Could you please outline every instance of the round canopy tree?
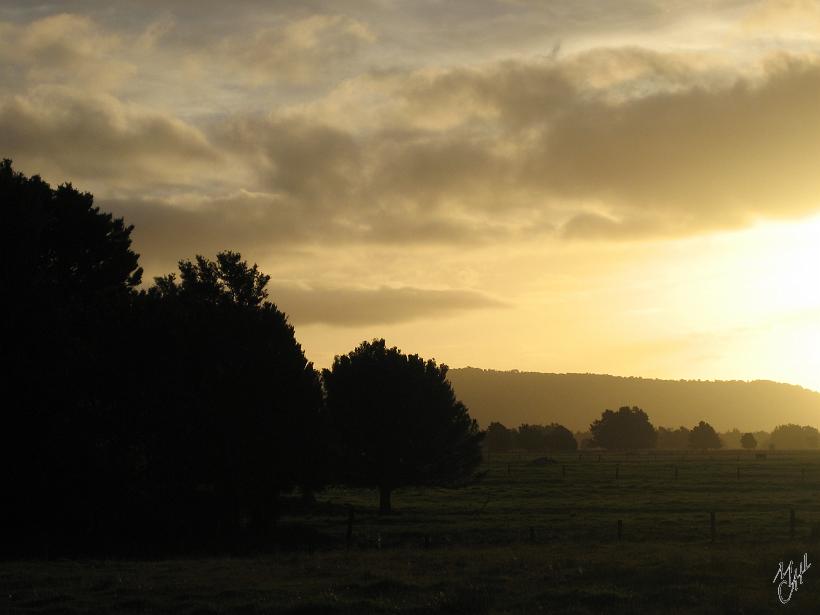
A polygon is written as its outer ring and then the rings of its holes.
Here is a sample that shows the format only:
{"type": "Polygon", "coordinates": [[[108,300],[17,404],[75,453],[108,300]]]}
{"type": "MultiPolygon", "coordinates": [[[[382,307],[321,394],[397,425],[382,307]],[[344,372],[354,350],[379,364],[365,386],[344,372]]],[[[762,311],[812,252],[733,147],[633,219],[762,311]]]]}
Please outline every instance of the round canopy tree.
{"type": "Polygon", "coordinates": [[[757,441],[752,433],[745,433],[741,438],[741,444],[744,449],[755,449],[757,446],[757,441]]]}
{"type": "Polygon", "coordinates": [[[616,413],[608,409],[603,412],[601,418],[593,422],[590,427],[593,438],[592,445],[608,449],[635,449],[654,448],[657,440],[657,434],[645,411],[637,407],[621,407],[616,413]]]}
{"type": "Polygon", "coordinates": [[[545,440],[547,449],[557,451],[576,451],[578,447],[577,442],[571,431],[562,425],[555,423],[546,426],[546,436],[545,440]]]}
{"type": "Polygon", "coordinates": [[[721,448],[722,444],[720,438],[711,425],[701,420],[698,425],[692,428],[689,439],[690,448],[697,449],[712,449],[721,448]]]}
{"type": "Polygon", "coordinates": [[[331,432],[334,436],[339,481],[347,484],[377,488],[380,495],[380,513],[385,514],[391,511],[391,493],[396,488],[413,485],[455,485],[470,479],[481,461],[480,443],[483,435],[463,404],[458,401],[446,376],[447,366],[412,355],[406,355],[396,348],[387,348],[384,339],[363,343],[350,353],[335,358],[332,368],[323,372],[331,432]]]}

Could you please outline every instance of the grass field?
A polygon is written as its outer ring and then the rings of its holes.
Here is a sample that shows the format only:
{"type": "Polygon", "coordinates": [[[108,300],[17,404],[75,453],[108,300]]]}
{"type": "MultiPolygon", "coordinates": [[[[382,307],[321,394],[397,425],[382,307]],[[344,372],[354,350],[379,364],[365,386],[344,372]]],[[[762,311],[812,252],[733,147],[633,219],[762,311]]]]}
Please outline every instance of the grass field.
{"type": "Polygon", "coordinates": [[[278,530],[291,546],[253,556],[154,561],[93,560],[0,563],[0,604],[4,613],[162,612],[167,613],[421,613],[433,611],[456,613],[647,613],[820,612],[820,567],[811,567],[786,607],[778,601],[774,577],[780,561],[820,558],[820,452],[768,452],[765,460],[747,452],[724,451],[711,454],[672,452],[632,455],[591,453],[554,456],[556,463],[536,467],[526,455],[492,455],[481,482],[458,490],[405,488],[394,495],[395,514],[385,518],[376,514],[377,497],[373,491],[332,489],[320,494],[316,508],[310,515],[285,514],[278,530]],[[348,505],[355,509],[352,542],[346,545],[348,505]],[[710,513],[715,512],[715,539],[713,543],[710,513]],[[789,511],[796,511],[793,538],[789,511]]]}

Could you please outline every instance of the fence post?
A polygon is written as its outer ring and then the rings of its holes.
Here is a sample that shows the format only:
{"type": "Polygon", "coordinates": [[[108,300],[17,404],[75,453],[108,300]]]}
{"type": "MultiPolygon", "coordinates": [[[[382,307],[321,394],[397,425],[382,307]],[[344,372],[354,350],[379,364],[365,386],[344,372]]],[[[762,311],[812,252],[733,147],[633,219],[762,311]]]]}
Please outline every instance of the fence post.
{"type": "Polygon", "coordinates": [[[622,520],[619,519],[617,522],[617,538],[619,542],[622,540],[622,520]]]}
{"type": "Polygon", "coordinates": [[[716,525],[715,512],[711,510],[710,515],[710,530],[711,542],[715,543],[716,537],[716,525]]]}
{"type": "Polygon", "coordinates": [[[737,470],[737,478],[739,481],[740,477],[740,468],[738,465],[737,470]]]}
{"type": "Polygon", "coordinates": [[[532,526],[530,526],[530,541],[534,543],[535,541],[535,528],[532,526]]]}
{"type": "Polygon", "coordinates": [[[353,530],[354,516],[354,509],[351,505],[348,511],[348,515],[346,535],[346,547],[349,549],[352,543],[353,530]]]}
{"type": "Polygon", "coordinates": [[[618,480],[619,478],[619,464],[616,464],[615,475],[615,479],[618,480]]]}
{"type": "Polygon", "coordinates": [[[795,514],[795,510],[791,508],[790,513],[790,539],[794,539],[795,535],[795,521],[796,523],[795,514]]]}
{"type": "Polygon", "coordinates": [[[566,465],[562,465],[562,478],[565,478],[566,476],[566,465]]]}
{"type": "Polygon", "coordinates": [[[674,480],[678,481],[678,466],[674,466],[674,480]]]}
{"type": "Polygon", "coordinates": [[[511,472],[510,471],[510,463],[508,463],[507,466],[507,472],[508,476],[509,476],[511,472]]]}

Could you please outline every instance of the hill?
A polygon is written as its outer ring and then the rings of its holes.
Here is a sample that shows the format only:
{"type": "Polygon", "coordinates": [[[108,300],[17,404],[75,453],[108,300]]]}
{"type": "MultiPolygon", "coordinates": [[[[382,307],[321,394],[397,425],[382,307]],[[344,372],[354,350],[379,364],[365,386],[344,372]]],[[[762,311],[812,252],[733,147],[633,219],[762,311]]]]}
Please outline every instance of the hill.
{"type": "Polygon", "coordinates": [[[448,375],[459,398],[464,402],[483,428],[495,420],[511,427],[524,423],[543,423],[558,422],[573,430],[586,430],[605,408],[615,409],[625,405],[636,405],[646,410],[655,426],[677,427],[681,425],[690,427],[700,420],[707,420],[720,432],[736,427],[745,431],[770,430],[778,424],[791,423],[820,426],[820,393],[798,386],[768,381],[719,381],[665,380],[592,374],[560,374],[510,371],[506,372],[467,367],[448,371],[448,375]]]}

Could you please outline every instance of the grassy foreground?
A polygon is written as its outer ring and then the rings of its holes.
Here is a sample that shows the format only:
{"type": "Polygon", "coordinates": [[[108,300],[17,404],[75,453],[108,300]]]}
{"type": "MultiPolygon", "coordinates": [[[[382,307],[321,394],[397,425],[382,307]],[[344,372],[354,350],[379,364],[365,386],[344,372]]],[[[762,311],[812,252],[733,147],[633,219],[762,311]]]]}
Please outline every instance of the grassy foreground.
{"type": "Polygon", "coordinates": [[[754,454],[727,451],[713,454],[660,453],[651,455],[591,454],[555,456],[556,463],[533,465],[530,458],[514,455],[492,456],[482,482],[460,490],[408,489],[396,493],[393,516],[381,519],[375,514],[376,494],[363,490],[331,490],[321,495],[314,514],[284,516],[278,529],[292,546],[254,556],[152,561],[103,560],[0,563],[0,613],[421,613],[434,611],[456,613],[725,613],[818,612],[820,608],[820,565],[814,564],[786,607],[779,603],[773,579],[780,561],[820,558],[820,453],[768,453],[766,459],[756,459],[754,454]],[[347,504],[356,510],[351,546],[346,546],[347,504]],[[715,512],[715,542],[711,540],[710,512],[715,512]],[[795,512],[794,538],[789,521],[792,508],[795,512]],[[622,521],[621,540],[616,529],[622,521]]]}

